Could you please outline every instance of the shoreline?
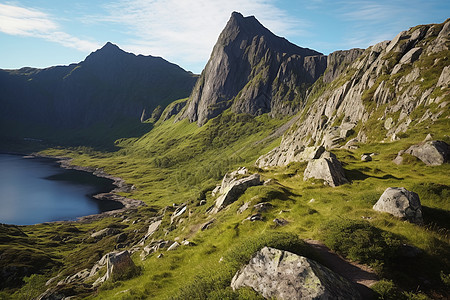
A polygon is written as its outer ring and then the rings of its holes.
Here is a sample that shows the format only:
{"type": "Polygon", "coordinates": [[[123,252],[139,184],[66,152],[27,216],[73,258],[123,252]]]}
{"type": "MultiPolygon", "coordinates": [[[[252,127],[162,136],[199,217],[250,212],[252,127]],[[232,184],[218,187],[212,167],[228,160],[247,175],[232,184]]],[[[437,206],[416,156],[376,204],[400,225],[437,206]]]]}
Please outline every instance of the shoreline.
{"type": "Polygon", "coordinates": [[[107,200],[119,202],[123,205],[123,208],[118,209],[85,216],[77,217],[75,221],[67,220],[48,222],[42,222],[45,223],[59,223],[57,222],[68,223],[72,222],[79,223],[86,223],[101,219],[102,218],[116,215],[114,214],[122,213],[131,209],[136,209],[137,207],[146,205],[143,201],[129,198],[115,194],[121,192],[129,192],[135,189],[134,185],[128,184],[121,178],[110,175],[99,168],[85,167],[72,164],[73,158],[65,157],[43,155],[36,153],[32,153],[30,154],[18,154],[24,157],[47,158],[56,160],[60,167],[64,169],[82,171],[90,173],[97,177],[109,179],[113,181],[113,185],[117,187],[108,192],[93,195],[92,197],[98,200],[107,200]]]}

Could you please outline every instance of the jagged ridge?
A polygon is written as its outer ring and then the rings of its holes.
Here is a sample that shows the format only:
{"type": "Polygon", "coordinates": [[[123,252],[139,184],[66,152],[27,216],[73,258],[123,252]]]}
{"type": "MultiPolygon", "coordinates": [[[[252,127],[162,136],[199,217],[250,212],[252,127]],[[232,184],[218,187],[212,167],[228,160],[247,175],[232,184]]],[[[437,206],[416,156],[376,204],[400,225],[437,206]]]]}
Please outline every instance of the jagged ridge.
{"type": "Polygon", "coordinates": [[[234,12],[220,35],[209,60],[189,99],[187,106],[181,118],[187,118],[192,122],[197,121],[200,126],[230,107],[237,113],[248,113],[254,115],[269,113],[273,115],[291,115],[298,111],[307,87],[313,83],[324,71],[326,67],[326,56],[314,50],[299,47],[275,35],[257,21],[255,17],[243,17],[240,13],[234,12]]]}

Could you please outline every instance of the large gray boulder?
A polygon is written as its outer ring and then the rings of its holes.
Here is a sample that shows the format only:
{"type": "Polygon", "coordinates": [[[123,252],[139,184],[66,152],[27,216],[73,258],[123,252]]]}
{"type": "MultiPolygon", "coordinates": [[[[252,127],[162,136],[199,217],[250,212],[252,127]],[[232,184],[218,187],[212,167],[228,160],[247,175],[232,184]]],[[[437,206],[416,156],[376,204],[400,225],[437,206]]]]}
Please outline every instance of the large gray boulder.
{"type": "Polygon", "coordinates": [[[307,167],[304,172],[304,182],[310,178],[322,179],[329,185],[333,187],[347,183],[349,183],[345,176],[344,171],[341,164],[334,154],[328,152],[324,152],[318,159],[314,159],[309,161],[307,167]]]}
{"type": "Polygon", "coordinates": [[[109,279],[115,274],[120,275],[121,272],[125,272],[131,268],[137,268],[132,260],[129,252],[126,250],[121,252],[113,252],[109,253],[105,256],[107,269],[106,274],[102,277],[98,278],[94,283],[93,286],[97,286],[109,279]]]}
{"type": "Polygon", "coordinates": [[[434,140],[436,141],[431,141],[411,146],[404,152],[417,157],[426,164],[431,166],[440,165],[449,161],[450,155],[450,146],[446,143],[442,141],[434,140]]]}
{"type": "Polygon", "coordinates": [[[419,197],[415,192],[409,191],[402,187],[390,187],[386,189],[377,202],[373,207],[374,210],[382,212],[386,212],[395,216],[406,219],[412,223],[421,224],[423,223],[422,210],[420,201],[419,197]]]}
{"type": "Polygon", "coordinates": [[[223,183],[220,190],[221,194],[216,200],[214,208],[211,211],[211,213],[216,213],[225,207],[236,201],[249,187],[258,185],[262,184],[260,177],[260,175],[255,173],[249,176],[242,178],[238,179],[234,179],[230,181],[227,181],[225,185],[223,183]]]}
{"type": "Polygon", "coordinates": [[[290,252],[268,247],[264,247],[253,256],[249,263],[236,273],[231,282],[231,287],[235,290],[241,287],[251,287],[266,298],[283,299],[341,299],[343,300],[358,299],[362,298],[350,282],[327,268],[310,259],[294,254],[290,252]]]}

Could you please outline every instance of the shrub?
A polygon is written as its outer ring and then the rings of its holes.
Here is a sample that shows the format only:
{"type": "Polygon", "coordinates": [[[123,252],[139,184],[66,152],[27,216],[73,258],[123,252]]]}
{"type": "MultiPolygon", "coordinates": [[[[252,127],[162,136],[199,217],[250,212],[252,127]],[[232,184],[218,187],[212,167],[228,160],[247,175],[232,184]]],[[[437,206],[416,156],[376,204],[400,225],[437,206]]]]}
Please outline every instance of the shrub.
{"type": "Polygon", "coordinates": [[[378,299],[387,300],[395,300],[400,299],[401,295],[400,291],[393,281],[383,279],[376,283],[371,287],[378,295],[378,299]]]}
{"type": "Polygon", "coordinates": [[[328,247],[352,260],[371,265],[374,267],[382,267],[384,263],[389,263],[397,257],[397,253],[401,245],[400,239],[392,234],[372,226],[369,222],[365,221],[344,219],[336,219],[327,223],[322,230],[324,236],[323,240],[328,247]]]}

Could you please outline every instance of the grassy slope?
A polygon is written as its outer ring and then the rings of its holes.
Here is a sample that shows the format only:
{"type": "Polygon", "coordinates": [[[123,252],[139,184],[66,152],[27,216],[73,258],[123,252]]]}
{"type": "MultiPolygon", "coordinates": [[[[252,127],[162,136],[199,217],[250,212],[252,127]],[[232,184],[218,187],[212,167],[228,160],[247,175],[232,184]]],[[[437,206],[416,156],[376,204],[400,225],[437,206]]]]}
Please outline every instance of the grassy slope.
{"type": "MultiPolygon", "coordinates": [[[[277,140],[255,146],[255,142],[270,134],[282,122],[262,116],[254,119],[226,113],[200,128],[185,121],[174,124],[172,120],[159,124],[143,137],[118,141],[121,150],[109,153],[83,149],[47,149],[46,154],[73,156],[75,164],[86,165],[104,168],[106,172],[119,176],[138,187],[130,196],[144,201],[156,209],[141,210],[140,217],[130,212],[128,218],[147,220],[160,208],[177,203],[188,203],[190,214],[181,223],[177,223],[167,235],[161,227],[154,237],[169,240],[188,238],[197,246],[179,248],[172,252],[165,252],[162,259],[157,258],[158,252],[141,261],[137,253],[133,260],[142,267],[142,275],[133,279],[107,284],[93,298],[162,298],[177,295],[184,286],[180,296],[235,297],[240,296],[226,288],[239,263],[218,263],[221,257],[237,257],[245,262],[258,246],[258,241],[274,244],[272,237],[281,231],[291,235],[277,246],[288,248],[295,236],[325,240],[324,225],[331,219],[369,219],[370,224],[384,231],[395,234],[404,242],[420,248],[425,254],[407,269],[402,264],[399,272],[392,272],[393,265],[379,270],[382,276],[393,279],[400,286],[408,290],[423,289],[430,293],[442,294],[439,272],[449,273],[449,193],[450,174],[448,165],[429,167],[411,157],[407,158],[408,163],[398,166],[391,162],[398,151],[420,141],[430,130],[436,138],[447,139],[445,129],[449,125],[447,120],[437,122],[434,127],[415,128],[409,136],[396,142],[363,145],[356,151],[340,150],[334,151],[343,163],[351,183],[335,188],[327,187],[318,182],[301,180],[306,163],[294,163],[285,168],[258,170],[265,179],[274,178],[275,184],[250,188],[241,198],[227,209],[217,214],[211,229],[200,231],[199,226],[211,218],[205,211],[215,200],[209,191],[219,182],[224,173],[243,165],[251,167],[258,155],[272,149],[277,140]],[[388,186],[403,186],[418,193],[424,206],[425,226],[421,227],[404,222],[389,215],[375,212],[370,208],[388,186]],[[264,222],[242,221],[254,212],[252,208],[239,215],[235,212],[247,200],[253,204],[269,201],[275,207],[264,214],[264,222]],[[379,152],[372,162],[360,162],[360,154],[369,152],[379,152]],[[276,227],[272,221],[275,217],[289,220],[288,226],[276,227]],[[202,191],[206,192],[207,206],[198,206],[202,191]],[[430,286],[423,286],[419,274],[432,281],[430,286]]],[[[99,245],[80,243],[81,236],[74,248],[56,248],[69,274],[79,270],[70,259],[71,255],[94,255],[91,263],[113,247],[114,240],[105,240],[99,245]]],[[[81,237],[87,237],[91,231],[121,223],[122,219],[115,218],[88,225],[76,225],[82,232],[81,237]]],[[[142,236],[148,224],[143,223],[129,224],[123,230],[128,233],[138,230],[142,236]]],[[[167,212],[164,223],[169,228],[170,216],[167,212]]],[[[25,232],[35,232],[33,227],[24,227],[25,232]]],[[[242,297],[256,296],[249,292],[242,297]]],[[[48,245],[42,245],[41,249],[48,249],[48,245]]],[[[303,247],[301,253],[308,253],[303,247]]],[[[42,231],[38,224],[37,232],[42,231]]]]}

